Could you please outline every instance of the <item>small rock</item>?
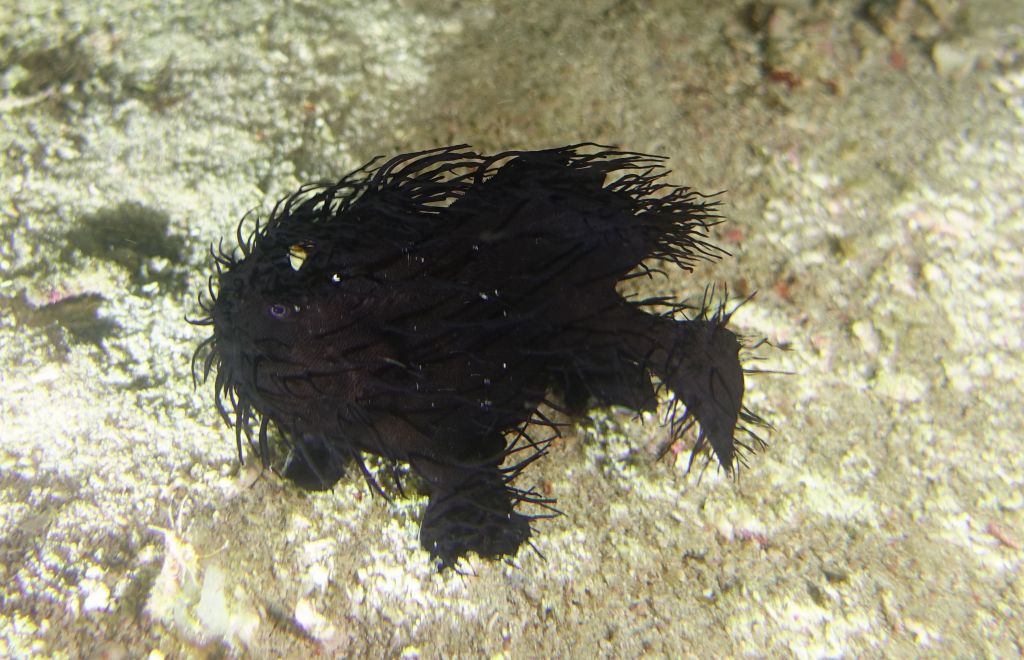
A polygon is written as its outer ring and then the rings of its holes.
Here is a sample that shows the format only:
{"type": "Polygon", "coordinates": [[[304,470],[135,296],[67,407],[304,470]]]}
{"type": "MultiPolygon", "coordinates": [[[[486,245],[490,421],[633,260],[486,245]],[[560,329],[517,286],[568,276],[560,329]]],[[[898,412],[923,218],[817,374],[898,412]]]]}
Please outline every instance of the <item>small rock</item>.
{"type": "Polygon", "coordinates": [[[932,50],[932,58],[938,73],[943,76],[954,79],[962,78],[973,70],[978,55],[961,45],[948,42],[937,42],[932,50]]]}
{"type": "Polygon", "coordinates": [[[866,354],[872,356],[877,356],[881,347],[881,343],[879,335],[872,322],[865,320],[860,320],[852,323],[851,330],[854,336],[859,340],[862,350],[866,354]]]}
{"type": "Polygon", "coordinates": [[[908,373],[890,372],[880,372],[875,381],[875,391],[884,396],[903,403],[918,402],[923,398],[927,390],[927,385],[916,377],[908,373]]]}

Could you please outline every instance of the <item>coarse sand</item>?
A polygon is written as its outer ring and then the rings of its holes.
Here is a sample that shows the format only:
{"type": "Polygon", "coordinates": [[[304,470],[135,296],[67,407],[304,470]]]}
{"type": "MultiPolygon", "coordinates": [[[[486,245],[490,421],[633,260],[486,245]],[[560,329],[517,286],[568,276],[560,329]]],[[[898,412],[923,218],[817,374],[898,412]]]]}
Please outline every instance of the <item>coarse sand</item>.
{"type": "Polygon", "coordinates": [[[331,657],[878,656],[1013,657],[1024,651],[1024,462],[1020,454],[1024,416],[1024,10],[1018,0],[729,0],[713,3],[649,0],[429,2],[425,0],[195,3],[9,2],[0,7],[0,638],[2,657],[331,657]],[[193,388],[189,359],[207,330],[190,325],[213,265],[207,251],[251,209],[260,214],[302,182],[336,177],[373,157],[464,141],[483,152],[556,146],[589,140],[669,156],[673,182],[724,195],[716,241],[733,256],[640,288],[698,298],[710,281],[753,299],[736,314],[734,326],[763,345],[751,367],[777,372],[749,378],[748,405],[775,424],[768,443],[733,480],[712,467],[687,473],[687,449],[656,459],[666,433],[658,418],[601,410],[578,422],[523,479],[556,499],[565,515],[536,524],[535,546],[506,562],[469,559],[457,571],[437,572],[416,539],[425,498],[413,491],[377,498],[355,473],[328,493],[303,493],[251,460],[239,466],[232,431],[216,416],[210,383],[193,388]]]}

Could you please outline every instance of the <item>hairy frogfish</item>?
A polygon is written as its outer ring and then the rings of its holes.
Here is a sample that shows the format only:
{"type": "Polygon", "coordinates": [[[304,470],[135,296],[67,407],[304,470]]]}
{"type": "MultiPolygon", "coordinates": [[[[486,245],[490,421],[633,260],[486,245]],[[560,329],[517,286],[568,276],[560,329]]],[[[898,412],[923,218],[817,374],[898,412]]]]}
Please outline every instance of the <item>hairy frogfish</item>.
{"type": "Polygon", "coordinates": [[[200,323],[213,328],[193,360],[204,379],[215,369],[216,402],[224,419],[235,428],[240,459],[244,438],[265,463],[270,460],[268,436],[280,437],[287,452],[282,474],[304,489],[327,490],[354,464],[376,486],[361,458],[365,453],[408,464],[430,494],[420,528],[420,543],[445,568],[472,551],[487,558],[513,554],[531,537],[531,521],[551,514],[553,500],[514,483],[525,468],[544,454],[552,438],[536,440],[537,428],[558,427],[538,406],[578,414],[594,407],[619,406],[636,411],[654,411],[662,387],[672,396],[668,416],[671,439],[697,425],[692,457],[706,452],[730,473],[748,445],[738,437],[762,421],[745,407],[740,337],[727,327],[730,314],[706,299],[694,308],[671,296],[638,299],[619,292],[621,282],[674,267],[689,272],[697,262],[724,254],[710,242],[710,228],[719,222],[714,201],[688,188],[667,184],[664,158],[589,144],[482,156],[464,145],[407,154],[365,165],[334,183],[306,185],[281,201],[247,236],[239,224],[238,249],[213,251],[217,264],[200,323]]]}

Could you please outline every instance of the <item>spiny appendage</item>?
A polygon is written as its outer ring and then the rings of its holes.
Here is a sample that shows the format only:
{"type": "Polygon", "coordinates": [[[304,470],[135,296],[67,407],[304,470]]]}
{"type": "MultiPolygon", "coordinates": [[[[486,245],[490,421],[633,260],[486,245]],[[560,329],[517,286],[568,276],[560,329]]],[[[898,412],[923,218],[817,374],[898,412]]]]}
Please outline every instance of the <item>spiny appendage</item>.
{"type": "Polygon", "coordinates": [[[669,438],[662,446],[660,452],[662,457],[696,425],[697,437],[693,445],[687,470],[691,470],[698,455],[705,456],[705,469],[713,456],[727,473],[735,476],[737,463],[746,467],[746,455],[768,446],[756,429],[771,429],[771,424],[742,404],[745,388],[745,375],[759,372],[743,368],[740,355],[754,350],[763,344],[763,340],[751,344],[726,327],[734,313],[751,298],[743,299],[730,310],[726,310],[727,293],[718,304],[710,303],[715,291],[710,288],[694,314],[677,322],[677,336],[664,363],[652,365],[661,382],[659,387],[671,390],[672,395],[663,420],[669,429],[669,438]]]}
{"type": "Polygon", "coordinates": [[[529,544],[534,551],[540,553],[530,540],[532,521],[562,514],[554,506],[555,500],[541,495],[532,488],[524,489],[512,485],[525,468],[545,455],[554,436],[541,441],[531,440],[523,426],[504,454],[507,458],[526,451],[526,456],[505,467],[489,465],[461,466],[458,479],[430,485],[433,490],[422,520],[420,535],[421,546],[436,560],[442,570],[456,566],[459,560],[473,552],[484,558],[495,558],[514,555],[524,543],[529,544]],[[542,512],[526,514],[518,510],[524,505],[539,507],[542,512]]]}
{"type": "Polygon", "coordinates": [[[259,247],[260,241],[270,235],[288,231],[290,224],[307,229],[311,226],[352,221],[363,232],[385,229],[388,236],[417,235],[423,226],[421,218],[437,214],[453,202],[463,198],[476,186],[488,181],[518,161],[529,164],[531,171],[573,180],[566,171],[593,174],[599,186],[605,177],[615,177],[603,187],[633,200],[636,219],[635,230],[647,232],[658,241],[655,256],[689,267],[699,258],[720,256],[724,252],[703,240],[708,229],[719,222],[715,202],[693,190],[667,183],[666,157],[619,150],[595,143],[585,143],[541,151],[508,151],[489,156],[476,153],[467,145],[456,145],[396,156],[382,163],[378,157],[333,183],[310,183],[276,204],[268,220],[245,239],[240,227],[237,238],[245,256],[259,247]]]}
{"type": "MultiPolygon", "coordinates": [[[[268,420],[260,415],[238,385],[240,378],[238,371],[246,367],[225,359],[223,338],[215,332],[200,343],[191,357],[191,372],[195,388],[208,380],[212,372],[216,369],[215,386],[215,402],[217,411],[226,424],[234,428],[239,461],[244,463],[243,436],[251,451],[262,458],[265,468],[269,461],[269,447],[267,439],[268,420]],[[258,422],[258,431],[254,433],[253,428],[258,422]]],[[[223,283],[223,276],[228,273],[252,253],[253,247],[263,230],[257,215],[250,211],[236,227],[237,250],[225,250],[222,239],[215,248],[210,246],[210,254],[214,262],[215,272],[208,278],[206,290],[201,292],[196,300],[202,314],[196,319],[185,318],[189,323],[196,326],[213,327],[215,323],[215,310],[222,299],[231,297],[235,292],[220,290],[216,283],[223,283]],[[243,226],[255,217],[255,228],[248,236],[244,235],[243,226]],[[236,254],[241,251],[241,258],[236,254]]]]}
{"type": "MultiPolygon", "coordinates": [[[[692,271],[696,264],[702,261],[714,261],[730,253],[709,242],[709,231],[723,221],[717,211],[716,195],[705,195],[686,187],[673,185],[664,181],[671,172],[660,167],[652,167],[639,173],[626,173],[608,186],[608,190],[626,195],[631,198],[635,216],[633,225],[635,230],[645,234],[650,246],[646,259],[670,263],[686,271],[692,271]]],[[[651,271],[643,264],[638,264],[636,273],[645,274],[651,271]]]]}

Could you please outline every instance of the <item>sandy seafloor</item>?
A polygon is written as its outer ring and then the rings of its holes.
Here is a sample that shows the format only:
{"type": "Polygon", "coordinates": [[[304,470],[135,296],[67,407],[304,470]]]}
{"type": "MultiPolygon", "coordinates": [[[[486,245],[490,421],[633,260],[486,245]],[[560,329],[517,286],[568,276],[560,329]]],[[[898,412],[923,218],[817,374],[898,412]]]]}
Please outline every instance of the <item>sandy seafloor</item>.
{"type": "Polygon", "coordinates": [[[663,2],[231,2],[31,3],[6,1],[0,13],[0,656],[128,657],[489,656],[1017,656],[1024,650],[1024,505],[1022,325],[1024,310],[1024,8],[1015,0],[663,2]],[[188,359],[205,332],[184,322],[211,268],[206,249],[251,208],[263,210],[303,181],[337,176],[371,157],[462,141],[486,151],[553,146],[589,139],[669,156],[674,180],[707,192],[728,189],[716,240],[735,256],[645,287],[696,297],[710,281],[756,297],[735,315],[735,328],[789,350],[763,350],[759,367],[793,372],[750,379],[747,403],[777,427],[735,482],[714,470],[686,475],[686,455],[654,460],[665,432],[656,419],[602,411],[574,427],[523,479],[550,492],[567,515],[538,524],[534,551],[523,551],[510,562],[469,560],[459,573],[437,574],[416,540],[423,497],[375,498],[356,474],[328,494],[303,494],[271,473],[238,467],[232,433],[214,413],[211,385],[193,390],[188,359]]]}

